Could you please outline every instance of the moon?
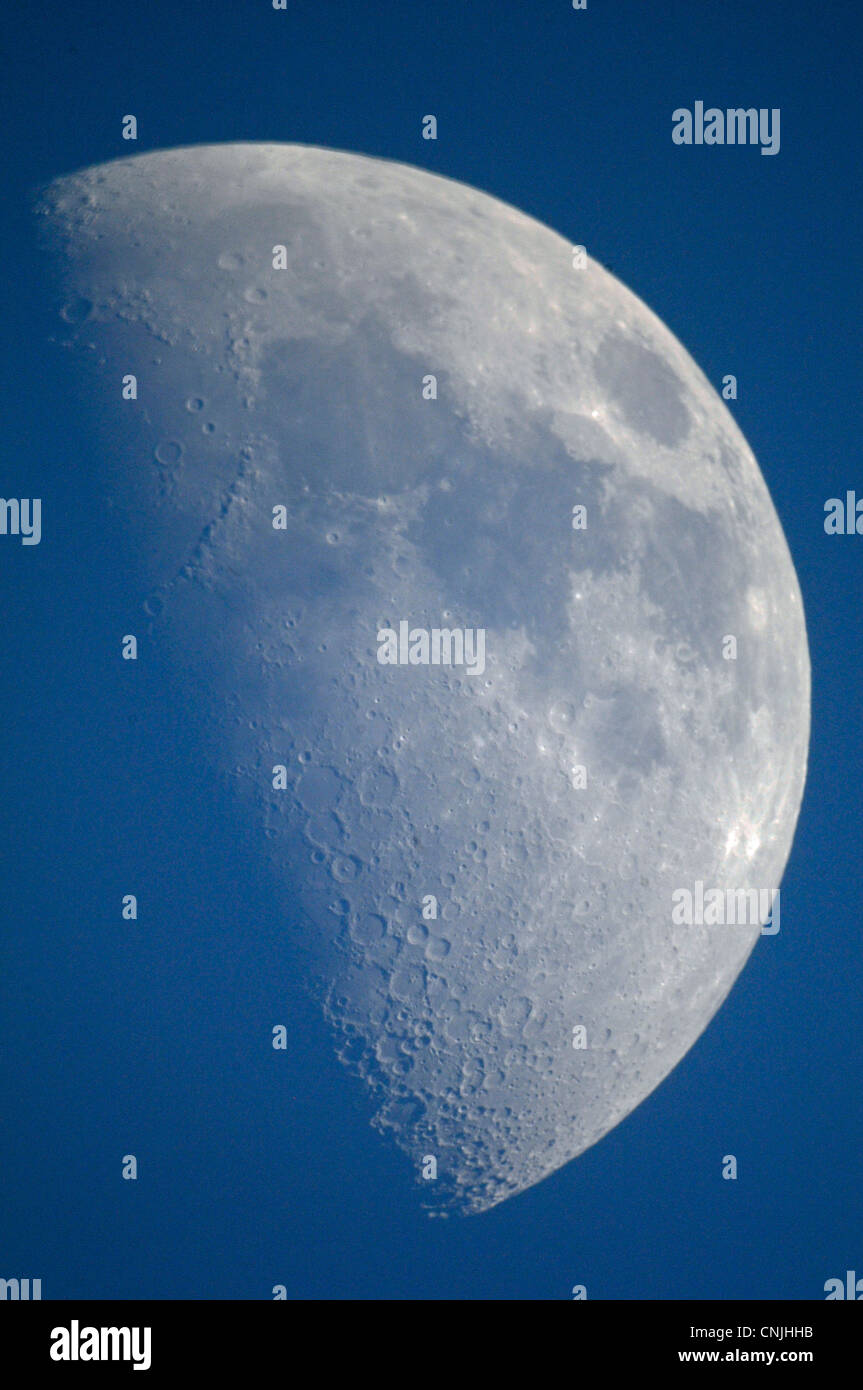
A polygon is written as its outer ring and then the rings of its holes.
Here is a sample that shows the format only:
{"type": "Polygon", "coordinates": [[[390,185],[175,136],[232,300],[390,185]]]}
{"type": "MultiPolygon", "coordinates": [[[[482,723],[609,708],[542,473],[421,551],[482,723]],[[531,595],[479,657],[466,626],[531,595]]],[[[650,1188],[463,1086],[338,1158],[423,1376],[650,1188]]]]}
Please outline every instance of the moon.
{"type": "Polygon", "coordinates": [[[801,595],[784,535],[759,468],[731,414],[685,350],[648,308],[593,258],[517,209],[465,185],[390,161],[292,144],[230,144],[166,150],[85,169],[41,190],[37,212],[57,287],[57,338],[91,423],[104,493],[127,529],[141,594],[128,631],[176,659],[213,741],[226,811],[254,829],[286,926],[273,971],[300,972],[327,1017],[335,1049],[367,1089],[376,1125],[403,1149],[430,1209],[481,1212],[533,1185],[601,1139],[664,1079],[708,1026],[760,937],[762,922],[681,925],[672,914],[680,890],[776,890],[789,853],[804,787],[809,729],[809,659],[801,595]],[[433,633],[449,633],[451,661],[431,659],[433,633]],[[380,659],[385,632],[402,642],[392,663],[380,659]]]}

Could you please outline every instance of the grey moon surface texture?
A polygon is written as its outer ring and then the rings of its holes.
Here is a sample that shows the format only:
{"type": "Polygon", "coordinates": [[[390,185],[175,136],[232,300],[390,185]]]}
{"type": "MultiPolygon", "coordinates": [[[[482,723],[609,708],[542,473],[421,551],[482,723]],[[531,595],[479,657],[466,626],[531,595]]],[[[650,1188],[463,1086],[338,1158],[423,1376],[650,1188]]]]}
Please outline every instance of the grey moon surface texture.
{"type": "Polygon", "coordinates": [[[283,904],[285,956],[272,971],[301,969],[380,1129],[404,1149],[430,1207],[479,1212],[534,1184],[598,1141],[662,1081],[707,1027],[757,942],[761,925],[679,925],[671,919],[676,890],[778,888],[801,806],[809,733],[810,666],[800,591],[784,535],[757,463],[724,403],[681,345],[645,305],[592,258],[578,270],[571,243],[512,207],[462,184],[389,161],[291,144],[228,144],[154,152],[64,176],[39,193],[38,216],[58,281],[57,337],[90,418],[103,488],[141,578],[140,602],[128,620],[142,647],[175,653],[218,752],[227,812],[252,825],[283,904]],[[379,632],[483,632],[484,662],[381,664],[379,632]],[[122,399],[123,375],[136,375],[137,399],[122,399]],[[420,1177],[433,1156],[438,1178],[420,1177]]]}

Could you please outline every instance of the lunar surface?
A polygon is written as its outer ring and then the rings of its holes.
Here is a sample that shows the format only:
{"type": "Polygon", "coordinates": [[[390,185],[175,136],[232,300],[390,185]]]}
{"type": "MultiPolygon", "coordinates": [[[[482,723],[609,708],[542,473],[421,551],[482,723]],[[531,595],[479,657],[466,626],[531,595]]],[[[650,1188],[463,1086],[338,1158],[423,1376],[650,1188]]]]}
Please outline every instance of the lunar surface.
{"type": "Polygon", "coordinates": [[[376,1124],[406,1151],[423,1197],[461,1211],[481,1211],[537,1182],[604,1136],[664,1079],[708,1025],[758,940],[761,925],[678,925],[671,900],[677,889],[776,889],[788,856],[803,790],[809,729],[809,661],[800,591],[782,531],[756,461],[727,409],[683,348],[644,304],[592,259],[578,269],[571,244],[519,211],[469,187],[395,163],[304,146],[241,144],[156,152],[62,177],[40,194],[39,217],[59,286],[57,334],[81,400],[88,401],[102,488],[141,578],[140,606],[130,624],[145,649],[173,653],[218,754],[212,775],[225,780],[225,813],[254,828],[284,905],[284,958],[274,951],[273,972],[300,970],[321,1001],[338,1053],[370,1092],[376,1124]]]}

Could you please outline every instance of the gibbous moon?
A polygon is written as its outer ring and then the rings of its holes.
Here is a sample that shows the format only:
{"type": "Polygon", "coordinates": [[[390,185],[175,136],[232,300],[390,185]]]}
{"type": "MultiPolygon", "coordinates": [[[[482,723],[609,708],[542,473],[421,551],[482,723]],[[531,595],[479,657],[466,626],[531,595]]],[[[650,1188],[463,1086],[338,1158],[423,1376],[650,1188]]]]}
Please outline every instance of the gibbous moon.
{"type": "Polygon", "coordinates": [[[671,918],[676,891],[778,888],[794,832],[804,783],[809,727],[809,659],[800,591],[781,527],[757,464],[728,410],[678,341],[622,283],[545,226],[475,189],[400,164],[305,146],[240,144],[156,152],[62,177],[40,195],[45,244],[62,284],[56,328],[81,399],[89,401],[103,479],[142,577],[137,626],[146,648],[177,652],[198,694],[201,724],[216,735],[226,812],[255,827],[284,903],[284,959],[274,952],[273,972],[302,970],[330,1022],[334,1047],[371,1092],[377,1125],[405,1150],[425,1199],[479,1212],[537,1182],[604,1136],[658,1085],[707,1027],[758,940],[761,923],[683,925],[671,918]],[[136,395],[121,396],[125,375],[135,375],[136,395]]]}

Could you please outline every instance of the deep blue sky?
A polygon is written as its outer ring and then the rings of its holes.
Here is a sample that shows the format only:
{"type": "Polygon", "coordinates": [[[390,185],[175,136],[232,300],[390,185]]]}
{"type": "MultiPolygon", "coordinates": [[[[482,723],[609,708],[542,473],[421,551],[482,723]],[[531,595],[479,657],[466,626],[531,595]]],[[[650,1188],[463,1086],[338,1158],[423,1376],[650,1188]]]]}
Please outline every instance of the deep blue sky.
{"type": "Polygon", "coordinates": [[[266,1],[79,3],[18,7],[4,19],[2,224],[6,290],[0,369],[4,450],[0,494],[50,498],[59,523],[53,545],[0,547],[3,1012],[0,1276],[42,1277],[46,1297],[265,1297],[278,1281],[295,1297],[562,1299],[580,1282],[593,1298],[820,1297],[826,1278],[863,1268],[861,932],[859,907],[863,538],[824,535],[823,500],[863,486],[860,458],[860,85],[862,21],[856,4],[777,0],[653,4],[594,0],[579,14],[564,0],[435,0],[360,4],[291,0],[285,14],[266,1]],[[813,665],[813,728],[808,789],[782,893],[782,933],[762,941],[713,1025],[658,1091],[598,1146],[538,1187],[478,1219],[426,1222],[400,1161],[366,1127],[361,1097],[335,1064],[310,1094],[303,1063],[324,1045],[313,1011],[294,1000],[291,1055],[268,1051],[265,1033],[286,1014],[286,986],[272,966],[279,939],[273,904],[252,877],[183,713],[182,696],[152,664],[129,693],[103,635],[123,615],[100,606],[100,573],[123,562],[117,537],[79,520],[86,491],[63,383],[47,373],[28,191],[41,181],[102,160],[188,143],[260,139],[318,144],[412,162],[499,195],[589,249],[669,324],[713,382],[734,371],[741,389],[733,409],[770,486],[803,586],[813,665]],[[750,148],[679,148],[671,142],[671,111],[700,99],[719,106],[781,107],[782,150],[771,159],[750,148]],[[116,904],[147,858],[148,916],[133,939],[117,923],[116,904]],[[137,1185],[119,1181],[119,1157],[131,1151],[142,1161],[137,1185]],[[125,112],[139,117],[138,145],[119,139],[125,112]],[[720,1157],[738,1155],[739,1181],[720,1180],[720,1157]],[[439,141],[420,140],[420,118],[438,115],[439,141]]]}

